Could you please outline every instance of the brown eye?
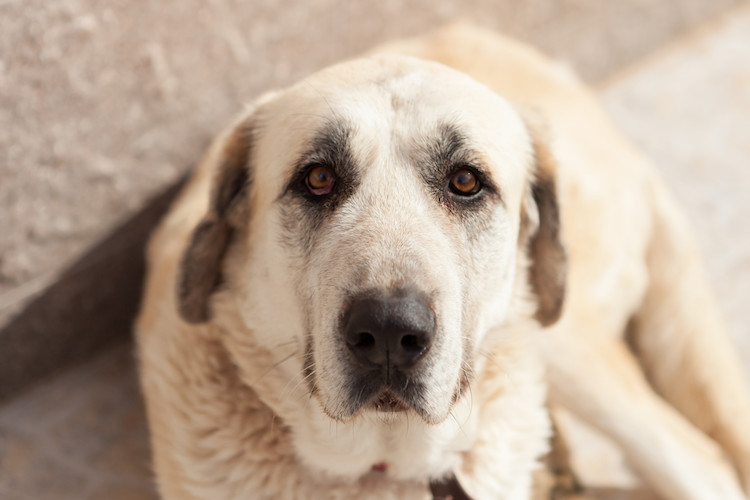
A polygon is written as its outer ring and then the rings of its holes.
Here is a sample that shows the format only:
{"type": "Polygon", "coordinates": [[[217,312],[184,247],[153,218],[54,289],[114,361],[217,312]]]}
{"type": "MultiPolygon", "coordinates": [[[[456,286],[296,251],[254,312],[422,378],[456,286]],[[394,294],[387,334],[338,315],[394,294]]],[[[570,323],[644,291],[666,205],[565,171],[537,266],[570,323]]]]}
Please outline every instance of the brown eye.
{"type": "Polygon", "coordinates": [[[472,170],[465,168],[460,168],[453,173],[450,180],[450,188],[453,193],[462,196],[470,196],[477,193],[480,189],[481,185],[477,176],[472,170]]]}
{"type": "Polygon", "coordinates": [[[331,192],[334,184],[335,179],[332,171],[326,167],[321,165],[317,165],[309,170],[306,179],[306,184],[310,192],[315,195],[324,195],[331,192]]]}

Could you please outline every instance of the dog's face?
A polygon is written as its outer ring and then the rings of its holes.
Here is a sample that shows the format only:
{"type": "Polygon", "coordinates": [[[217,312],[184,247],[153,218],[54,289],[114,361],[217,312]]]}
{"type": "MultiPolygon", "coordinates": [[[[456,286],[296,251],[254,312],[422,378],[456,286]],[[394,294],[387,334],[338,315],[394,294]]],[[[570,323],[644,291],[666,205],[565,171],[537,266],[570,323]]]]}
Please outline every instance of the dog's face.
{"type": "Polygon", "coordinates": [[[285,91],[266,98],[226,140],[208,214],[195,233],[184,258],[180,294],[181,313],[190,321],[207,321],[209,298],[220,274],[252,335],[269,349],[288,343],[298,346],[300,364],[294,368],[329,417],[346,421],[365,411],[415,411],[429,424],[443,421],[469,381],[478,354],[492,329],[506,322],[528,281],[538,301],[537,316],[543,322],[555,321],[561,307],[563,254],[557,236],[553,177],[538,162],[544,156],[517,112],[506,101],[466,76],[439,65],[406,58],[387,57],[350,62],[326,70],[285,91]]]}

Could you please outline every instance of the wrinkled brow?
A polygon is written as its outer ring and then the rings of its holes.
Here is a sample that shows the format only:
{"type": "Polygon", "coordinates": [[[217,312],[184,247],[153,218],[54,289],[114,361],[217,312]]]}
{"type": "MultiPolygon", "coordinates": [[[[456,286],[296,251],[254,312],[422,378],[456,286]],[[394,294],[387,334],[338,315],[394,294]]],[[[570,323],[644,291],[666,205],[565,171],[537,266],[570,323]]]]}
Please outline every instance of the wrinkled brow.
{"type": "Polygon", "coordinates": [[[290,192],[294,192],[305,197],[311,196],[304,187],[304,178],[311,167],[317,165],[325,166],[333,171],[337,181],[336,191],[333,196],[329,197],[329,205],[334,205],[352,193],[359,183],[351,144],[354,128],[344,120],[336,119],[328,122],[314,134],[307,147],[295,162],[282,196],[290,192]]]}
{"type": "Polygon", "coordinates": [[[477,156],[468,146],[469,141],[465,134],[461,131],[457,125],[448,123],[439,124],[436,137],[429,144],[427,152],[432,163],[438,165],[452,165],[460,163],[466,163],[471,164],[473,159],[477,156]]]}
{"type": "Polygon", "coordinates": [[[486,191],[497,197],[501,201],[500,191],[491,176],[483,155],[471,146],[471,142],[467,135],[454,123],[443,123],[437,126],[436,133],[431,137],[424,139],[419,158],[417,160],[423,179],[438,190],[442,188],[446,180],[456,168],[471,167],[478,175],[486,191]]]}
{"type": "Polygon", "coordinates": [[[298,160],[298,166],[308,166],[315,163],[320,163],[334,169],[337,173],[341,173],[352,166],[351,142],[352,134],[352,126],[342,120],[331,120],[319,130],[310,141],[308,147],[298,160]]]}

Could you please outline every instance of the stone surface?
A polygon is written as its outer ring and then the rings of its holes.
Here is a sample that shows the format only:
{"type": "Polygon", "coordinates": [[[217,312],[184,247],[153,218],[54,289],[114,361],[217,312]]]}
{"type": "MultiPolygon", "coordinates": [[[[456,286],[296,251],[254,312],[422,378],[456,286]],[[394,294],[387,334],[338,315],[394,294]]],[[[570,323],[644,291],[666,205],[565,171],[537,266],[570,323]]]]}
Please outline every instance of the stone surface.
{"type": "Polygon", "coordinates": [[[125,2],[114,0],[0,0],[0,159],[0,347],[0,367],[15,366],[0,375],[0,399],[59,365],[79,360],[130,327],[127,314],[136,308],[142,266],[140,244],[156,217],[130,224],[110,236],[112,225],[131,216],[147,199],[165,188],[194,163],[211,136],[246,102],[265,89],[291,82],[320,67],[393,37],[415,34],[459,18],[469,18],[533,42],[553,54],[571,61],[587,78],[599,78],[712,15],[742,0],[619,0],[613,3],[596,0],[429,0],[365,2],[301,1],[283,4],[269,1],[203,0],[172,2],[125,2]],[[106,246],[113,237],[126,244],[106,246]],[[63,286],[50,291],[50,285],[63,280],[63,286]]]}
{"type": "Polygon", "coordinates": [[[0,499],[73,500],[107,498],[113,500],[152,500],[157,497],[151,480],[149,445],[143,405],[139,393],[130,343],[120,344],[108,349],[89,363],[65,373],[31,390],[0,409],[0,499]]]}
{"type": "Polygon", "coordinates": [[[17,391],[37,378],[60,368],[63,364],[87,359],[95,350],[119,337],[124,337],[129,334],[140,296],[145,265],[142,249],[153,225],[163,213],[179,187],[179,182],[151,200],[146,206],[66,269],[62,270],[56,280],[30,302],[0,330],[0,400],[17,391]]]}

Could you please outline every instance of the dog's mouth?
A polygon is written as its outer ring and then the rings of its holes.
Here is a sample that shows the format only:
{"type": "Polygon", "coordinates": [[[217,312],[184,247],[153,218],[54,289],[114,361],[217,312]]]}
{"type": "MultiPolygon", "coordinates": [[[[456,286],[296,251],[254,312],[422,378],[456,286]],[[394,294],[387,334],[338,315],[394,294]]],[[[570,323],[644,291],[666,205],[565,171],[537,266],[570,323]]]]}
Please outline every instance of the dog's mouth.
{"type": "MultiPolygon", "coordinates": [[[[377,415],[403,415],[413,412],[429,424],[437,424],[444,419],[455,401],[446,394],[447,400],[433,400],[429,397],[435,392],[424,382],[413,376],[397,371],[386,379],[381,372],[370,372],[354,374],[338,391],[334,390],[329,397],[324,396],[325,392],[319,392],[315,375],[307,377],[311,382],[311,394],[316,394],[326,415],[335,420],[344,422],[354,418],[363,412],[371,412],[377,415]]],[[[314,374],[313,368],[308,373],[314,374]]]]}
{"type": "Polygon", "coordinates": [[[354,398],[350,400],[354,406],[362,410],[380,413],[398,413],[413,411],[420,415],[427,417],[426,410],[429,405],[424,398],[426,392],[424,384],[402,372],[394,371],[390,377],[370,372],[368,376],[359,378],[358,383],[353,386],[351,395],[354,398]]]}
{"type": "Polygon", "coordinates": [[[376,398],[369,404],[369,407],[379,412],[383,412],[392,413],[405,411],[409,409],[409,405],[400,398],[395,395],[390,389],[386,389],[376,398]]]}

